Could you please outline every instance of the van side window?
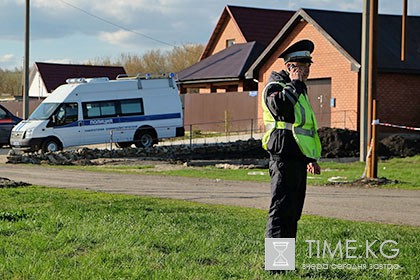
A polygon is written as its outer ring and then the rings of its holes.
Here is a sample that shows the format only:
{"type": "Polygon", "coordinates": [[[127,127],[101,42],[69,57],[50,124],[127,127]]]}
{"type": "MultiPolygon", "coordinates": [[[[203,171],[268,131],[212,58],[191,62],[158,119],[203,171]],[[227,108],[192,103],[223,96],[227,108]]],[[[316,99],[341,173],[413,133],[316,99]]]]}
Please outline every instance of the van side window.
{"type": "Polygon", "coordinates": [[[86,119],[92,118],[113,117],[117,116],[116,106],[115,101],[100,101],[96,102],[87,102],[83,103],[83,112],[84,118],[88,118],[86,119]]]}
{"type": "Polygon", "coordinates": [[[144,115],[143,104],[142,99],[131,99],[129,100],[122,100],[120,101],[121,111],[121,116],[136,115],[144,115]]]}
{"type": "Polygon", "coordinates": [[[138,115],[144,115],[143,104],[142,99],[126,99],[122,100],[100,101],[82,102],[83,112],[84,119],[88,119],[99,118],[123,116],[138,115]]]}
{"type": "Polygon", "coordinates": [[[53,115],[54,123],[51,124],[54,126],[60,126],[72,123],[78,121],[78,104],[76,103],[63,103],[58,107],[53,115]]]}
{"type": "Polygon", "coordinates": [[[66,104],[66,109],[65,107],[66,113],[66,118],[65,122],[68,123],[70,123],[78,121],[78,104],[76,103],[68,103],[70,104],[66,104]]]}
{"type": "Polygon", "coordinates": [[[113,102],[101,102],[100,104],[101,116],[115,116],[116,114],[116,110],[115,103],[113,102]]]}

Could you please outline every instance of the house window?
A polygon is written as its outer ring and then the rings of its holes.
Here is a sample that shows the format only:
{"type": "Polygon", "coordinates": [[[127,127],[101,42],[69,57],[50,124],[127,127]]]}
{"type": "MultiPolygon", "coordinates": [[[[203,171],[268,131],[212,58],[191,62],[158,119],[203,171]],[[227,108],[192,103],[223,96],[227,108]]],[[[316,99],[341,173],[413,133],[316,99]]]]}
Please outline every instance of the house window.
{"type": "Polygon", "coordinates": [[[227,48],[235,44],[235,39],[230,39],[226,40],[226,48],[227,48]]]}

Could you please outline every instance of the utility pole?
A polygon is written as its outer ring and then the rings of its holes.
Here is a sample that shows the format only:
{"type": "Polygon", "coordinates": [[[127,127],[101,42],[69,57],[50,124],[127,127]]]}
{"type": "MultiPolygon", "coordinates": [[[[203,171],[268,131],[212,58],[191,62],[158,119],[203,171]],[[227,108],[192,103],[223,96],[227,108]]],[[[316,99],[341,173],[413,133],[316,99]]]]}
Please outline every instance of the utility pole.
{"type": "Polygon", "coordinates": [[[377,116],[376,112],[377,108],[373,105],[374,99],[376,102],[376,91],[377,57],[377,28],[378,6],[378,0],[371,0],[369,7],[369,38],[368,55],[369,59],[368,72],[368,88],[367,109],[368,107],[367,116],[368,130],[369,148],[370,152],[366,163],[367,167],[366,178],[377,178],[377,153],[376,155],[377,138],[372,136],[372,130],[375,129],[372,124],[373,119],[373,115],[377,116]]]}
{"type": "MultiPolygon", "coordinates": [[[[360,127],[361,139],[360,137],[361,147],[360,152],[362,161],[362,142],[366,138],[362,138],[362,134],[364,133],[364,125],[367,124],[367,139],[369,139],[367,150],[366,173],[366,178],[377,178],[377,150],[378,134],[377,130],[378,108],[378,103],[376,99],[376,87],[377,65],[377,29],[378,7],[378,0],[364,0],[363,31],[369,30],[367,52],[366,51],[366,44],[362,42],[362,69],[366,67],[366,61],[368,61],[367,70],[367,98],[365,99],[364,91],[365,87],[363,82],[365,77],[363,70],[361,74],[361,102],[360,127]],[[367,104],[367,114],[362,113],[365,107],[364,100],[367,104]],[[365,20],[367,16],[369,16],[369,21],[365,20]],[[369,26],[365,27],[367,22],[369,22],[369,26]]],[[[405,61],[406,45],[407,8],[407,0],[403,0],[402,26],[401,43],[401,61],[405,61]]],[[[366,34],[362,32],[362,41],[366,39],[366,34]]]]}
{"type": "Polygon", "coordinates": [[[367,121],[367,106],[368,98],[367,100],[368,84],[368,46],[369,34],[368,30],[369,26],[369,12],[370,0],[363,0],[362,26],[362,32],[361,59],[360,96],[360,116],[359,114],[360,122],[359,128],[360,142],[360,156],[359,160],[362,162],[366,161],[368,142],[369,139],[367,133],[368,125],[370,125],[367,121]]]}
{"type": "Polygon", "coordinates": [[[24,81],[23,102],[23,119],[28,119],[29,115],[29,45],[30,23],[30,0],[26,0],[25,21],[25,45],[24,66],[24,81]]]}

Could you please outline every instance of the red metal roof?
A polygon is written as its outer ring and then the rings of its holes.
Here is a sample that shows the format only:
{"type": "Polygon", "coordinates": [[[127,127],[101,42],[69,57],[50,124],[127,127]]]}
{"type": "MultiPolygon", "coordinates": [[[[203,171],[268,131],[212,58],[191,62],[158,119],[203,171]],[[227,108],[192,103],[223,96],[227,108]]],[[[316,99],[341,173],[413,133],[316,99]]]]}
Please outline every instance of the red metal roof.
{"type": "MultiPolygon", "coordinates": [[[[54,90],[59,86],[66,83],[66,79],[71,78],[80,78],[78,77],[90,78],[107,77],[110,79],[115,79],[120,74],[127,74],[122,66],[96,66],[88,65],[66,64],[47,63],[41,62],[35,62],[35,67],[39,72],[48,92],[52,92],[54,90]]],[[[33,79],[35,71],[32,71],[31,80],[33,79]]]]}
{"type": "Polygon", "coordinates": [[[227,6],[227,8],[239,27],[247,42],[255,41],[263,46],[267,46],[293,15],[295,11],[265,9],[231,6],[227,6]]]}
{"type": "Polygon", "coordinates": [[[177,77],[178,83],[182,83],[194,81],[198,81],[219,80],[217,81],[236,79],[243,79],[244,74],[262,51],[263,47],[254,42],[243,44],[236,44],[217,53],[177,73],[177,77]]]}

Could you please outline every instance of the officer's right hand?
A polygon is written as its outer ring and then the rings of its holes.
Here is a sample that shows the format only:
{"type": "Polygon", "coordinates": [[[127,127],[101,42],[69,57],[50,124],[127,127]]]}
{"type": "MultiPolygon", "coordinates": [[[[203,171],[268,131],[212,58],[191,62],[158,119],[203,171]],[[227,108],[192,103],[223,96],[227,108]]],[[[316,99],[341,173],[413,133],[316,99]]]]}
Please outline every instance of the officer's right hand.
{"type": "Polygon", "coordinates": [[[311,162],[307,164],[307,171],[311,174],[321,174],[321,169],[317,162],[311,162]]]}
{"type": "Polygon", "coordinates": [[[303,74],[304,74],[301,68],[299,67],[295,67],[290,70],[290,79],[292,80],[296,80],[303,81],[303,74]]]}

